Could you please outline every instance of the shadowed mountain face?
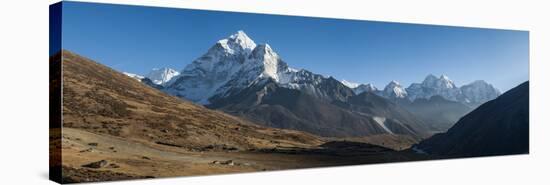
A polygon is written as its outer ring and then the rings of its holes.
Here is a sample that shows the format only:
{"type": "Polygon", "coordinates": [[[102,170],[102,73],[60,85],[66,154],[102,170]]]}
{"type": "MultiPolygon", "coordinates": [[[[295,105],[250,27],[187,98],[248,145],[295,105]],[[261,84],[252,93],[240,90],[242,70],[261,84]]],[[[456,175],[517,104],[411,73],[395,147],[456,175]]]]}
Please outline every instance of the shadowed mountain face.
{"type": "Polygon", "coordinates": [[[192,149],[201,148],[213,144],[224,145],[240,149],[270,147],[270,141],[278,141],[298,146],[315,145],[321,143],[317,137],[297,131],[291,131],[261,127],[236,117],[206,108],[166,94],[160,91],[93,61],[67,51],[63,51],[63,127],[68,128],[76,128],[99,134],[105,134],[137,140],[144,140],[192,149]]]}
{"type": "Polygon", "coordinates": [[[222,110],[229,113],[247,118],[257,123],[271,127],[300,130],[323,136],[338,137],[353,137],[374,135],[381,134],[395,134],[412,136],[419,139],[425,136],[419,123],[415,126],[416,120],[408,115],[406,111],[398,108],[395,104],[373,94],[371,95],[378,105],[365,106],[361,105],[354,106],[358,111],[352,110],[350,104],[339,101],[330,102],[319,99],[299,90],[284,88],[275,83],[271,79],[267,79],[232,96],[216,99],[211,99],[212,104],[208,105],[209,108],[222,110]]]}
{"type": "Polygon", "coordinates": [[[428,129],[434,132],[445,132],[457,122],[461,117],[465,115],[473,109],[462,103],[448,100],[440,96],[433,96],[428,99],[421,98],[417,99],[410,103],[405,103],[401,104],[401,105],[419,119],[428,124],[428,129]]]}
{"type": "Polygon", "coordinates": [[[427,128],[425,123],[418,119],[412,114],[396,103],[392,102],[392,101],[377,95],[371,92],[365,92],[358,95],[351,97],[345,102],[334,102],[334,104],[351,111],[363,115],[371,117],[380,124],[383,124],[392,133],[397,134],[417,136],[420,138],[426,137],[428,128],[427,128]]]}
{"type": "Polygon", "coordinates": [[[525,82],[500,96],[496,99],[485,103],[462,118],[451,128],[445,133],[435,135],[414,147],[431,154],[450,157],[487,156],[496,155],[519,154],[525,154],[529,152],[529,82],[525,82]]]}

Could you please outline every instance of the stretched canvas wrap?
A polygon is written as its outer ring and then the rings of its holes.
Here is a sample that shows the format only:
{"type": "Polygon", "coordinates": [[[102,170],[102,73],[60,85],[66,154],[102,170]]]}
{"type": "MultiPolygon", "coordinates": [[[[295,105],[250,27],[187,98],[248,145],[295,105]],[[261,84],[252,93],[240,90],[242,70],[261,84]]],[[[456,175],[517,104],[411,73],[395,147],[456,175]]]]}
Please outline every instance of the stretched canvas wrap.
{"type": "Polygon", "coordinates": [[[529,154],[529,31],[523,31],[398,23],[167,8],[74,2],[61,2],[50,6],[50,179],[60,183],[90,182],[267,171],[320,167],[519,154],[529,154]]]}

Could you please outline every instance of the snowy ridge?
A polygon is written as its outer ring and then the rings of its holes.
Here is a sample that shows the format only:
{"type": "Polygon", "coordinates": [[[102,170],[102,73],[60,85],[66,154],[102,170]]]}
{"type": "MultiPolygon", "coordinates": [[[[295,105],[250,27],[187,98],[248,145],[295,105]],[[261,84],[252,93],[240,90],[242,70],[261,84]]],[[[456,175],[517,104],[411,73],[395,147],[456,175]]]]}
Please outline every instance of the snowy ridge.
{"type": "MultiPolygon", "coordinates": [[[[430,74],[420,83],[412,83],[409,87],[404,88],[396,81],[391,81],[382,91],[376,90],[373,86],[367,89],[381,96],[391,99],[407,99],[411,101],[422,98],[423,99],[429,99],[433,96],[437,95],[449,100],[471,105],[478,105],[496,98],[501,94],[499,90],[495,88],[490,84],[482,80],[478,80],[466,85],[459,87],[457,87],[451,79],[447,75],[442,75],[439,77],[430,74]]],[[[365,91],[359,90],[364,84],[361,84],[353,90],[358,94],[365,91]]],[[[368,84],[365,84],[365,89],[368,84]]]]}
{"type": "Polygon", "coordinates": [[[379,91],[373,84],[367,83],[369,84],[361,84],[354,88],[353,89],[355,94],[360,94],[364,92],[370,92],[377,93],[375,92],[379,91]]]}
{"type": "Polygon", "coordinates": [[[422,83],[413,83],[406,89],[409,94],[408,98],[412,101],[419,98],[429,99],[433,96],[438,95],[448,100],[460,102],[467,104],[480,104],[490,100],[494,99],[500,95],[500,91],[484,81],[480,80],[474,82],[461,87],[457,87],[449,77],[442,75],[438,78],[431,74],[426,77],[422,83]]]}
{"type": "Polygon", "coordinates": [[[348,87],[354,89],[352,88],[356,88],[361,84],[347,81],[344,79],[340,82],[343,84],[347,86],[348,87]]]}
{"type": "Polygon", "coordinates": [[[139,75],[131,73],[125,72],[121,72],[124,74],[130,77],[139,81],[140,81],[146,77],[139,75]]]}
{"type": "Polygon", "coordinates": [[[170,68],[154,68],[145,76],[148,78],[155,84],[159,85],[163,85],[171,79],[179,74],[180,73],[175,70],[170,68]]]}
{"type": "Polygon", "coordinates": [[[375,116],[373,117],[372,117],[374,121],[384,129],[387,133],[394,134],[389,128],[385,125],[386,119],[385,117],[381,117],[375,116]]]}

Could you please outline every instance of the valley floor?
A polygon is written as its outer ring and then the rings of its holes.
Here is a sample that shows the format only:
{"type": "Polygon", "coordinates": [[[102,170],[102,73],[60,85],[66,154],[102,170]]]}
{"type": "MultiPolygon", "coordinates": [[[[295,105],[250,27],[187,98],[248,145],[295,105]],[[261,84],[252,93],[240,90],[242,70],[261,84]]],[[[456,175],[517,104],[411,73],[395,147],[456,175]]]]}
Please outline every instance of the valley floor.
{"type": "Polygon", "coordinates": [[[64,182],[83,182],[168,177],[204,175],[278,170],[329,166],[350,165],[408,161],[430,159],[426,156],[407,151],[399,151],[359,142],[341,141],[329,141],[317,147],[307,148],[267,148],[242,151],[231,150],[221,151],[190,151],[182,148],[152,143],[147,141],[133,140],[107,135],[98,134],[72,128],[63,128],[63,134],[61,147],[62,159],[62,174],[64,182]]]}

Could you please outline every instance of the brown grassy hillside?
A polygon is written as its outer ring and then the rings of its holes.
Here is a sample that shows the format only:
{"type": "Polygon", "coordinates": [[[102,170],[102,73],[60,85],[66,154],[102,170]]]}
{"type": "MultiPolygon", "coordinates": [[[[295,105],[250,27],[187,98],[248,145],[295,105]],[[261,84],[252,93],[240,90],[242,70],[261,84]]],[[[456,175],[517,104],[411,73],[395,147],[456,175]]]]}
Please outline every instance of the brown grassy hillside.
{"type": "Polygon", "coordinates": [[[260,127],[238,118],[220,112],[207,109],[203,107],[165,94],[107,67],[68,51],[63,51],[63,127],[84,129],[91,132],[160,143],[177,146],[193,150],[200,150],[206,147],[215,147],[222,146],[243,149],[271,147],[278,145],[298,146],[317,145],[322,143],[317,137],[300,132],[260,127]]]}

